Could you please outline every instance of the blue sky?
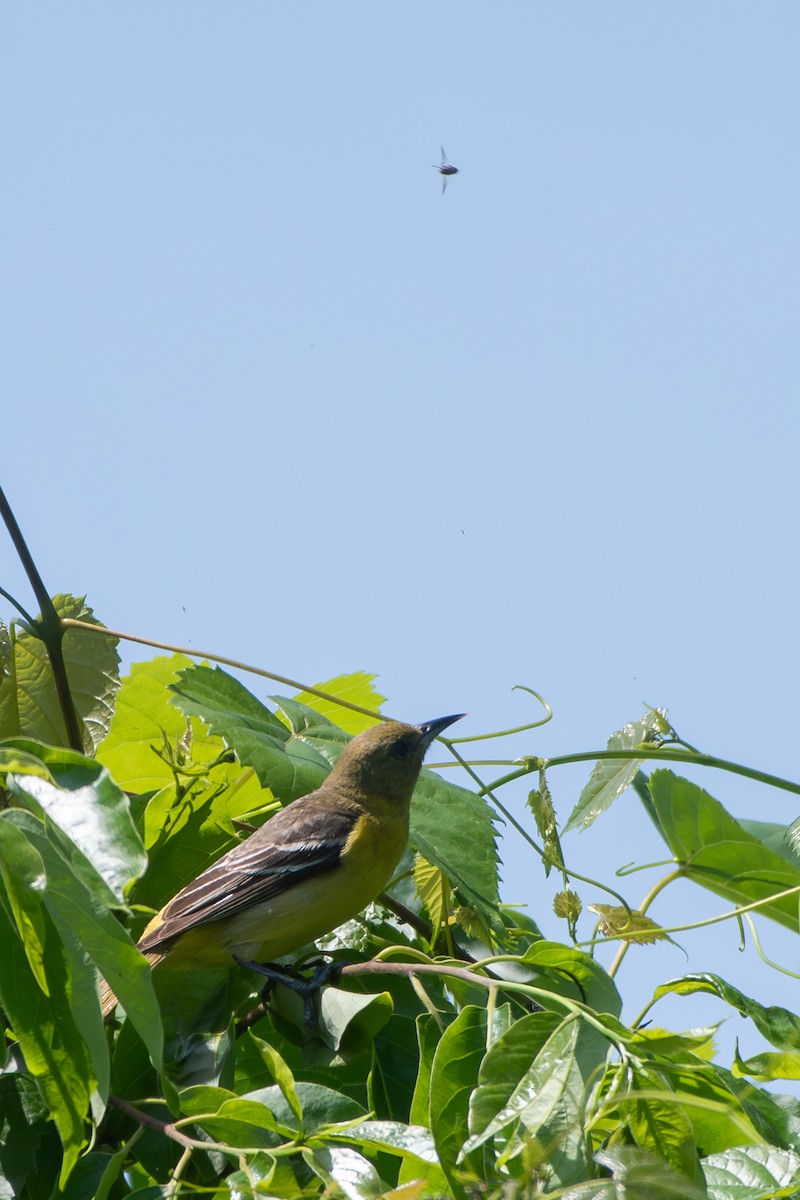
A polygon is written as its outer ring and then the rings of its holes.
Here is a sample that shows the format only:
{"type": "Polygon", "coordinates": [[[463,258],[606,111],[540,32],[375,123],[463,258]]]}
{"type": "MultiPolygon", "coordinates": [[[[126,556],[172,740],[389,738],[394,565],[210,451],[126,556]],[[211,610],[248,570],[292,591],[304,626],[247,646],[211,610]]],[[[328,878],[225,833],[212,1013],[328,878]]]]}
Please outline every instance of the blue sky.
{"type": "MultiPolygon", "coordinates": [[[[309,682],[357,668],[377,672],[392,713],[409,721],[466,709],[465,733],[518,725],[534,715],[517,682],[544,692],[557,713],[551,726],[508,744],[508,756],[591,750],[648,704],[666,705],[683,736],[706,751],[797,777],[795,712],[798,477],[798,46],[800,11],[790,3],[555,4],[223,5],[193,1],[152,7],[127,3],[8,6],[0,62],[4,170],[0,372],[7,405],[2,480],[49,587],[84,594],[107,625],[209,649],[309,682]],[[441,143],[460,170],[442,198],[436,164],[441,143]]],[[[663,850],[631,795],[602,824],[565,844],[577,868],[609,878],[613,867],[661,858],[663,850]]],[[[718,970],[763,1000],[796,1006],[796,984],[738,954],[735,926],[683,937],[692,970],[718,970]]],[[[505,894],[562,937],[549,909],[553,889],[510,836],[503,844],[505,894]]],[[[727,778],[694,775],[738,815],[785,822],[797,815],[793,798],[727,778]]],[[[655,983],[688,968],[681,952],[668,947],[628,955],[620,982],[632,1017],[655,983]]],[[[676,888],[653,913],[664,921],[723,911],[723,902],[676,888]]],[[[655,1012],[680,1028],[720,1018],[722,1009],[707,998],[655,1012]]],[[[563,821],[589,772],[570,767],[550,778],[563,821]]],[[[766,926],[766,945],[785,966],[799,968],[796,940],[766,926]]],[[[3,585],[30,599],[9,544],[0,551],[3,585]]],[[[729,1023],[722,1045],[761,1046],[754,1030],[729,1023]]],[[[627,889],[634,902],[648,889],[644,875],[627,889]]],[[[522,815],[526,788],[504,797],[522,815]]]]}

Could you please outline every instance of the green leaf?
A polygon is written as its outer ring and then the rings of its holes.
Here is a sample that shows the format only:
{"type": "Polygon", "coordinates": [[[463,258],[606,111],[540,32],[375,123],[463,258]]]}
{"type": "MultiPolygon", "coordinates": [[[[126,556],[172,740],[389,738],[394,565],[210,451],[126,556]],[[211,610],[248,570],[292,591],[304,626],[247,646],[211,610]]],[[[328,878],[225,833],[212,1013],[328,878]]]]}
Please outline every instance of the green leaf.
{"type": "MultiPolygon", "coordinates": [[[[44,642],[25,629],[14,627],[10,634],[4,627],[0,645],[0,738],[21,735],[59,746],[69,745],[66,730],[53,678],[52,669],[44,642]]],[[[113,710],[115,693],[119,685],[118,639],[70,628],[62,639],[62,649],[74,707],[83,724],[84,751],[91,755],[106,733],[113,710]]],[[[82,597],[59,595],[52,598],[58,616],[98,624],[97,619],[82,597]]]]}
{"type": "Polygon", "coordinates": [[[364,1107],[351,1098],[329,1087],[310,1082],[296,1080],[296,1096],[300,1103],[303,1115],[302,1126],[298,1127],[292,1108],[277,1085],[247,1093],[245,1097],[267,1106],[281,1127],[288,1130],[301,1130],[307,1139],[322,1129],[341,1123],[352,1123],[367,1116],[364,1107]]]}
{"type": "MultiPolygon", "coordinates": [[[[134,664],[129,675],[123,678],[117,700],[115,713],[107,736],[98,749],[97,758],[106,765],[117,783],[129,792],[148,793],[175,783],[175,769],[163,754],[164,738],[176,749],[176,760],[187,740],[187,719],[175,706],[171,686],[191,663],[185,656],[177,654],[172,656],[159,656],[147,662],[134,664]]],[[[236,794],[235,804],[226,798],[226,811],[235,816],[254,810],[263,802],[260,785],[251,773],[244,773],[238,764],[217,763],[208,774],[214,788],[224,781],[236,794]]],[[[190,719],[190,744],[187,760],[183,765],[195,773],[205,764],[215,763],[226,746],[221,738],[209,734],[200,719],[190,719]]]]}
{"type": "Polygon", "coordinates": [[[61,1138],[64,1151],[60,1181],[66,1180],[85,1143],[85,1116],[95,1084],[87,1051],[71,1012],[70,995],[74,981],[70,976],[68,962],[54,934],[48,938],[48,951],[45,961],[48,995],[43,993],[30,969],[20,941],[6,914],[5,908],[0,904],[0,955],[4,967],[0,975],[0,1001],[24,1055],[26,1067],[37,1083],[61,1138]]]}
{"type": "Polygon", "coordinates": [[[25,836],[8,818],[8,812],[0,812],[0,871],[5,888],[9,906],[31,970],[41,990],[47,995],[47,984],[44,964],[45,942],[45,926],[41,909],[42,895],[47,883],[44,867],[41,857],[25,836]]]}
{"type": "MultiPolygon", "coordinates": [[[[633,758],[629,760],[621,759],[602,759],[597,762],[566,824],[564,833],[574,829],[586,829],[631,784],[641,765],[641,760],[633,758]]],[[[610,736],[607,746],[608,751],[621,751],[641,747],[653,742],[664,730],[665,709],[650,709],[636,723],[630,723],[610,736]]]]}
{"type": "Polygon", "coordinates": [[[800,1187],[800,1156],[796,1151],[780,1149],[772,1146],[759,1145],[731,1149],[719,1154],[710,1155],[702,1162],[710,1200],[772,1200],[778,1196],[794,1197],[800,1187]]]}
{"type": "Polygon", "coordinates": [[[302,712],[305,718],[299,736],[290,734],[285,725],[239,682],[219,668],[193,666],[179,673],[179,681],[171,686],[175,696],[174,703],[186,714],[200,717],[212,731],[233,748],[242,763],[253,767],[262,785],[269,788],[282,803],[286,804],[318,788],[326,776],[336,756],[326,757],[312,742],[309,735],[319,734],[324,743],[334,742],[339,750],[347,737],[318,714],[292,701],[286,701],[286,707],[296,714],[302,712]]]}
{"type": "Polygon", "coordinates": [[[609,1013],[617,1018],[621,1012],[622,1000],[612,979],[598,962],[585,952],[554,942],[542,940],[529,946],[519,960],[521,964],[534,969],[535,975],[531,981],[557,994],[581,1001],[599,1013],[609,1013]]]}
{"type": "Polygon", "coordinates": [[[384,1152],[401,1157],[411,1156],[425,1163],[437,1165],[438,1159],[432,1135],[427,1128],[390,1121],[368,1120],[352,1126],[333,1135],[337,1140],[356,1143],[368,1153],[384,1152]]]}
{"type": "Polygon", "coordinates": [[[440,869],[427,862],[423,857],[418,855],[414,863],[413,876],[417,893],[425,908],[430,919],[434,932],[433,940],[435,941],[439,931],[447,919],[452,891],[449,881],[440,869]]]}
{"type": "Polygon", "coordinates": [[[50,779],[29,773],[8,775],[5,786],[12,797],[64,835],[62,845],[77,873],[83,877],[90,889],[96,889],[101,878],[105,886],[107,904],[123,904],[128,887],[147,867],[147,859],[131,818],[127,798],[100,764],[69,749],[45,746],[27,739],[16,739],[3,745],[30,755],[37,755],[50,774],[50,779]]]}
{"type": "Polygon", "coordinates": [[[744,831],[760,841],[765,846],[800,870],[800,854],[791,839],[791,827],[775,823],[744,819],[740,819],[739,823],[744,831]]]}
{"type": "MultiPolygon", "coordinates": [[[[655,1155],[638,1147],[625,1145],[606,1148],[595,1155],[596,1161],[612,1173],[613,1189],[598,1194],[607,1200],[708,1200],[705,1187],[695,1184],[655,1155]]],[[[580,1190],[575,1188],[575,1196],[581,1196],[580,1190]]]]}
{"type": "MultiPolygon", "coordinates": [[[[484,1140],[480,1135],[491,1126],[500,1112],[506,1109],[519,1084],[527,1075],[535,1058],[555,1031],[562,1025],[562,1014],[542,1011],[529,1014],[515,1021],[490,1047],[481,1064],[477,1086],[471,1094],[469,1105],[469,1125],[477,1144],[484,1140]]],[[[509,1123],[517,1123],[516,1111],[507,1118],[509,1123]]]]}
{"type": "MultiPolygon", "coordinates": [[[[386,699],[374,689],[372,684],[377,676],[361,672],[355,672],[336,677],[314,685],[317,689],[338,697],[353,704],[379,712],[386,699]]],[[[300,691],[295,698],[297,702],[316,712],[349,734],[356,735],[375,723],[376,719],[323,699],[308,692],[300,691]]]]}
{"type": "MultiPolygon", "coordinates": [[[[649,785],[657,826],[685,875],[709,890],[736,904],[745,904],[764,899],[784,890],[800,886],[800,870],[747,833],[714,798],[693,783],[662,768],[652,774],[649,785]]],[[[791,895],[764,905],[759,911],[796,932],[798,928],[798,896],[791,895]]]]}
{"type": "Polygon", "coordinates": [[[444,780],[431,771],[422,769],[411,808],[409,843],[411,848],[444,873],[465,902],[475,908],[488,926],[502,935],[504,927],[499,910],[499,861],[493,817],[488,805],[482,798],[467,790],[444,780]]]}
{"type": "Polygon", "coordinates": [[[687,995],[703,992],[716,995],[741,1014],[752,1019],[758,1030],[771,1044],[784,1051],[800,1050],[800,1017],[781,1006],[764,1006],[747,996],[717,975],[710,973],[692,973],[661,985],[654,991],[654,1001],[668,994],[687,995]]]}
{"type": "Polygon", "coordinates": [[[785,1053],[765,1052],[752,1056],[745,1060],[740,1059],[737,1045],[734,1064],[735,1073],[739,1075],[747,1075],[763,1081],[771,1082],[777,1080],[800,1080],[800,1053],[785,1053]]]}
{"type": "Polygon", "coordinates": [[[570,1015],[553,1031],[519,1079],[504,1105],[482,1129],[477,1128],[464,1147],[465,1156],[495,1137],[505,1142],[497,1161],[502,1164],[524,1152],[528,1161],[535,1154],[538,1175],[547,1182],[548,1187],[568,1185],[584,1177],[587,1170],[584,1107],[589,1082],[605,1060],[609,1044],[592,1028],[570,1015]]]}
{"type": "Polygon", "coordinates": [[[302,1122],[302,1109],[297,1093],[293,1076],[288,1066],[275,1047],[257,1036],[251,1029],[250,1034],[252,1042],[257,1049],[269,1073],[279,1088],[299,1127],[302,1122]]]}
{"type": "Polygon", "coordinates": [[[310,1168],[326,1184],[325,1195],[343,1195],[349,1200],[378,1200],[387,1193],[388,1187],[369,1160],[351,1148],[330,1146],[303,1150],[303,1157],[310,1168]]]}
{"type": "Polygon", "coordinates": [[[81,875],[77,874],[68,854],[65,858],[61,841],[55,844],[49,838],[49,827],[32,814],[19,810],[8,810],[0,815],[0,825],[9,824],[25,836],[43,864],[46,878],[42,899],[68,953],[72,954],[75,979],[71,997],[73,1012],[87,1046],[92,1049],[97,1079],[102,1091],[107,1092],[107,1047],[102,1025],[93,973],[87,969],[86,954],[96,964],[124,1005],[157,1067],[161,1065],[162,1043],[160,1011],[155,997],[149,965],[133,944],[129,936],[103,902],[104,889],[99,876],[91,880],[83,863],[81,875]]]}
{"type": "Polygon", "coordinates": [[[670,1091],[663,1077],[656,1072],[640,1068],[635,1071],[632,1088],[620,1106],[620,1110],[636,1144],[652,1153],[699,1185],[702,1181],[692,1123],[678,1096],[670,1091]]]}
{"type": "Polygon", "coordinates": [[[455,1197],[466,1198],[466,1192],[459,1176],[460,1154],[469,1134],[468,1119],[470,1097],[478,1079],[480,1065],[486,1051],[486,1010],[475,1006],[466,1006],[447,1028],[439,1041],[432,1064],[429,1095],[429,1124],[441,1166],[455,1197]]]}
{"type": "Polygon", "coordinates": [[[23,1069],[11,1069],[15,1065],[10,1056],[8,1070],[0,1076],[0,1198],[36,1196],[35,1184],[41,1189],[38,1194],[44,1197],[49,1196],[55,1184],[61,1160],[61,1149],[55,1127],[32,1079],[23,1069]]]}

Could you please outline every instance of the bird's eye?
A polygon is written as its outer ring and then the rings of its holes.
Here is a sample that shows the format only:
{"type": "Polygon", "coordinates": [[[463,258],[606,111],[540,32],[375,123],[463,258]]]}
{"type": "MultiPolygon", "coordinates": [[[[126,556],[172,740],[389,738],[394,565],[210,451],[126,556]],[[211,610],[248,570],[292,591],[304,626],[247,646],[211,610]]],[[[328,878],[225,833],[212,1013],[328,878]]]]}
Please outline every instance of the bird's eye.
{"type": "Polygon", "coordinates": [[[399,760],[403,760],[408,758],[411,748],[410,744],[405,741],[402,741],[395,743],[390,752],[391,756],[399,760]]]}

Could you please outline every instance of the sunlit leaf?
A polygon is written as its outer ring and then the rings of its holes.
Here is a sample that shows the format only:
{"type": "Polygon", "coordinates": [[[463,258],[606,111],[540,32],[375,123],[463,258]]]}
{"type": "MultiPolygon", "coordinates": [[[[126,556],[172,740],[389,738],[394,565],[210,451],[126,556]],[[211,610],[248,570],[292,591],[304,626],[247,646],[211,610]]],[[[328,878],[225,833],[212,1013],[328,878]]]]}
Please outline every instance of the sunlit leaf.
{"type": "Polygon", "coordinates": [[[770,1200],[778,1196],[794,1197],[800,1185],[800,1155],[795,1150],[759,1145],[731,1149],[708,1157],[702,1162],[710,1200],[770,1200]]]}
{"type": "MultiPolygon", "coordinates": [[[[630,785],[641,766],[641,759],[629,759],[599,759],[565,826],[565,832],[575,829],[586,829],[630,785]]],[[[628,724],[609,738],[607,749],[611,751],[625,751],[651,743],[664,732],[665,709],[649,709],[638,722],[628,724]]]]}
{"type": "MultiPolygon", "coordinates": [[[[354,672],[349,674],[341,675],[314,685],[318,689],[353,704],[379,712],[386,699],[372,685],[377,676],[363,672],[354,672]]],[[[294,698],[299,703],[313,709],[344,731],[352,735],[358,734],[375,723],[375,719],[301,690],[294,698]]]]}
{"type": "MultiPolygon", "coordinates": [[[[0,678],[0,737],[21,735],[59,746],[69,745],[65,724],[53,677],[52,667],[44,643],[26,629],[14,627],[12,635],[5,629],[0,647],[4,666],[0,678]]],[[[84,751],[90,755],[106,734],[114,707],[114,697],[119,684],[119,657],[117,653],[117,639],[71,628],[66,632],[61,643],[74,708],[83,725],[84,751]]],[[[52,598],[58,616],[99,624],[83,597],[59,595],[52,598]]]]}

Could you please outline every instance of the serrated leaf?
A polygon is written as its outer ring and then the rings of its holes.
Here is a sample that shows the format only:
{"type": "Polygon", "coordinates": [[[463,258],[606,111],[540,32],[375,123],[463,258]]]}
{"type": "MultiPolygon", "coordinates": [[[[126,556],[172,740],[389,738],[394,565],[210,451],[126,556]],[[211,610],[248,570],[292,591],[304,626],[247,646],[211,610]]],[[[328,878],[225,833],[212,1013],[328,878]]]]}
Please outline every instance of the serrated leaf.
{"type": "MultiPolygon", "coordinates": [[[[632,782],[641,766],[641,759],[601,759],[596,764],[565,826],[565,832],[575,829],[585,829],[621,795],[632,782]]],[[[640,747],[662,733],[665,710],[650,710],[646,712],[638,722],[628,724],[609,738],[607,749],[611,751],[621,751],[640,747]]]]}
{"type": "MultiPolygon", "coordinates": [[[[180,654],[169,656],[158,656],[149,661],[132,665],[130,674],[122,678],[113,719],[107,736],[98,748],[96,757],[107,767],[118,784],[129,792],[146,793],[174,784],[175,774],[168,761],[158,755],[165,737],[176,747],[186,736],[186,718],[176,706],[171,686],[178,680],[181,672],[192,666],[191,660],[180,654]]],[[[260,803],[260,788],[255,779],[243,779],[239,765],[220,763],[213,768],[213,781],[225,780],[237,793],[236,805],[230,808],[238,814],[254,810],[260,803]]],[[[224,740],[208,733],[202,721],[191,718],[191,764],[194,768],[216,761],[225,748],[224,740]]]]}
{"type": "MultiPolygon", "coordinates": [[[[0,737],[21,735],[58,746],[69,744],[48,655],[44,643],[24,628],[15,628],[11,636],[5,631],[0,648],[3,659],[3,670],[0,676],[0,737]]],[[[113,711],[115,694],[119,684],[119,659],[116,638],[70,628],[62,639],[62,651],[75,710],[83,725],[85,753],[92,754],[106,733],[113,711]]],[[[52,600],[59,617],[100,624],[83,598],[57,594],[52,600]]]]}
{"type": "Polygon", "coordinates": [[[443,871],[464,901],[474,907],[488,926],[502,935],[504,928],[499,911],[499,859],[496,843],[496,832],[491,811],[484,800],[465,789],[444,780],[431,771],[422,769],[411,809],[409,845],[429,862],[443,871]]]}
{"type": "Polygon", "coordinates": [[[413,877],[417,892],[429,916],[434,932],[433,941],[447,918],[452,893],[449,881],[442,871],[425,860],[421,855],[417,855],[414,862],[413,877]]]}
{"type": "MultiPolygon", "coordinates": [[[[372,685],[377,676],[360,671],[337,676],[314,686],[320,690],[364,708],[379,712],[386,699],[372,685]]],[[[294,698],[299,703],[314,710],[339,728],[352,735],[356,735],[375,723],[375,719],[301,690],[294,698]]]]}
{"type": "Polygon", "coordinates": [[[177,683],[171,685],[175,703],[185,714],[197,716],[208,725],[211,731],[233,748],[242,763],[253,767],[262,785],[267,787],[284,805],[315,790],[324,780],[347,737],[317,713],[291,700],[285,700],[285,709],[297,724],[298,733],[294,734],[247,689],[220,668],[193,666],[181,672],[177,683]],[[319,749],[320,742],[326,749],[334,744],[338,750],[329,757],[319,749]]]}
{"type": "Polygon", "coordinates": [[[622,906],[599,903],[587,905],[587,910],[595,913],[600,919],[600,930],[603,936],[611,938],[622,937],[626,940],[638,944],[652,944],[658,941],[673,941],[657,923],[636,909],[626,909],[622,906]]]}

